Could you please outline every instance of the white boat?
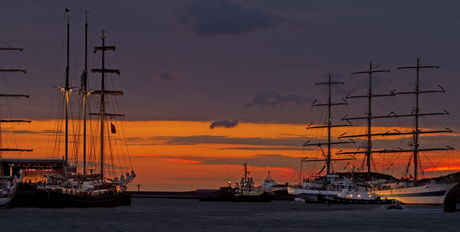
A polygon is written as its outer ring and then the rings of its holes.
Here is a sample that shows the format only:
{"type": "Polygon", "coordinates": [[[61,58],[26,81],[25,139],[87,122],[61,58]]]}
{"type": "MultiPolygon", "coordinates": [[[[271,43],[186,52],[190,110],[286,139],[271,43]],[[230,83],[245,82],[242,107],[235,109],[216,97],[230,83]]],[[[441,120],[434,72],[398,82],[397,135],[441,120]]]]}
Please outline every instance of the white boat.
{"type": "MultiPolygon", "coordinates": [[[[3,166],[3,152],[29,152],[33,149],[24,149],[8,147],[5,147],[6,144],[3,143],[4,139],[2,137],[3,135],[2,130],[0,130],[0,208],[6,208],[16,194],[18,187],[19,183],[22,179],[22,172],[19,172],[19,178],[11,173],[5,173],[3,166]]],[[[0,124],[7,123],[30,123],[30,120],[14,119],[5,119],[0,119],[0,124]]],[[[29,98],[29,95],[17,94],[2,93],[0,96],[2,98],[23,98],[21,97],[29,98]]],[[[22,69],[5,69],[1,68],[0,73],[22,73],[26,74],[27,71],[22,69]]],[[[4,47],[0,47],[0,51],[9,51],[14,52],[18,51],[22,52],[22,48],[4,47]]],[[[0,125],[0,129],[4,128],[5,126],[0,125]]],[[[6,91],[9,88],[5,87],[6,91]]]]}
{"type": "Polygon", "coordinates": [[[278,185],[275,180],[271,177],[270,170],[268,170],[268,173],[266,178],[263,183],[262,188],[267,191],[271,191],[277,189],[277,185],[278,185]]]}
{"type": "Polygon", "coordinates": [[[349,190],[357,188],[357,185],[351,180],[345,177],[341,177],[337,174],[332,173],[310,180],[304,180],[301,186],[287,186],[288,193],[295,196],[301,201],[307,203],[317,203],[325,199],[333,199],[340,195],[344,190],[348,191],[349,190]]]}
{"type": "Polygon", "coordinates": [[[339,154],[366,154],[367,162],[368,174],[371,170],[371,155],[377,153],[412,153],[413,159],[412,163],[413,167],[413,171],[410,176],[401,180],[391,180],[391,181],[368,178],[367,183],[372,193],[381,198],[395,199],[405,204],[442,205],[450,190],[457,186],[459,182],[459,175],[453,174],[443,177],[420,179],[418,177],[420,152],[443,151],[455,150],[451,146],[440,147],[422,148],[419,137],[425,134],[453,133],[451,129],[433,130],[421,129],[419,122],[420,117],[424,116],[447,115],[448,111],[431,113],[421,113],[419,95],[423,94],[438,93],[442,93],[446,91],[439,85],[440,89],[432,90],[421,90],[420,87],[419,73],[421,69],[440,68],[437,66],[421,66],[419,57],[415,66],[397,68],[400,69],[412,69],[416,71],[415,87],[413,91],[401,92],[394,90],[387,94],[372,94],[372,74],[378,72],[389,72],[389,70],[373,70],[371,62],[369,71],[358,72],[352,74],[367,74],[369,77],[369,90],[368,94],[360,96],[352,96],[348,98],[368,98],[368,116],[362,117],[349,117],[345,116],[343,120],[357,120],[364,119],[368,121],[367,134],[342,136],[339,138],[344,138],[367,137],[367,142],[366,151],[339,152],[339,154]],[[400,95],[411,95],[415,97],[415,102],[413,106],[408,106],[412,109],[411,113],[403,113],[399,114],[394,112],[383,116],[376,116],[372,114],[372,97],[397,97],[400,95]],[[372,120],[379,118],[402,118],[407,117],[411,118],[414,124],[410,130],[406,132],[395,130],[395,132],[376,133],[372,132],[372,120]],[[406,136],[411,135],[413,139],[409,144],[409,148],[405,149],[400,148],[396,149],[376,149],[372,147],[372,138],[375,136],[406,136]]]}

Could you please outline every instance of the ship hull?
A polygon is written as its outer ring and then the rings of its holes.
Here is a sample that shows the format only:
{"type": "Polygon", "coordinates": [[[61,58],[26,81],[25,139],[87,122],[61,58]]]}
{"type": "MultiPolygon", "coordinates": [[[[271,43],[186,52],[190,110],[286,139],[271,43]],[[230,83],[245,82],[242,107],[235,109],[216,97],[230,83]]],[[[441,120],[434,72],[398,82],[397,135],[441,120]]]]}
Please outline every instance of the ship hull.
{"type": "Polygon", "coordinates": [[[104,207],[115,207],[119,206],[121,201],[123,197],[123,194],[118,194],[98,196],[71,195],[58,192],[49,191],[42,191],[38,190],[36,194],[36,198],[35,207],[46,208],[81,208],[104,207]]]}
{"type": "Polygon", "coordinates": [[[458,183],[455,182],[451,183],[439,183],[429,184],[421,186],[409,187],[386,190],[379,190],[373,191],[374,194],[382,199],[394,199],[402,202],[405,204],[431,205],[442,205],[449,191],[455,187],[458,183]]]}
{"type": "Polygon", "coordinates": [[[317,190],[305,189],[293,187],[288,187],[288,193],[297,197],[300,197],[304,202],[309,203],[316,203],[320,202],[320,199],[326,198],[331,199],[335,198],[342,191],[339,191],[317,190]]]}
{"type": "Polygon", "coordinates": [[[80,196],[74,195],[64,194],[58,191],[52,191],[40,190],[34,189],[36,190],[20,191],[18,193],[10,204],[11,207],[26,207],[49,208],[84,208],[107,207],[116,207],[122,204],[121,203],[122,199],[126,198],[126,193],[98,196],[80,196]]]}
{"type": "Polygon", "coordinates": [[[12,197],[1,197],[0,200],[0,208],[7,208],[12,199],[12,197]]]}
{"type": "Polygon", "coordinates": [[[239,195],[235,194],[233,188],[223,187],[221,189],[217,191],[207,195],[200,196],[199,201],[208,202],[212,201],[215,202],[270,202],[274,199],[275,195],[271,192],[264,192],[258,195],[239,195]]]}

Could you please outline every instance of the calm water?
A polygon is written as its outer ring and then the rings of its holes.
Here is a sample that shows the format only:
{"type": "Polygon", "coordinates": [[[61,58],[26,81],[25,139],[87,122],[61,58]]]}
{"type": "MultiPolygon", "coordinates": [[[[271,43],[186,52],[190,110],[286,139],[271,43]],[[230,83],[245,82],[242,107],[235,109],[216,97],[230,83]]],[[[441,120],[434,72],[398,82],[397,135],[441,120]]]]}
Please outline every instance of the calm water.
{"type": "Polygon", "coordinates": [[[230,231],[234,232],[251,231],[405,231],[460,231],[460,212],[450,213],[444,213],[442,207],[408,206],[403,210],[387,210],[386,206],[370,205],[331,205],[305,204],[288,201],[276,201],[269,203],[236,203],[201,202],[197,200],[179,199],[144,199],[132,198],[132,205],[115,208],[75,209],[52,209],[18,208],[0,210],[0,231],[220,231],[230,231]]]}

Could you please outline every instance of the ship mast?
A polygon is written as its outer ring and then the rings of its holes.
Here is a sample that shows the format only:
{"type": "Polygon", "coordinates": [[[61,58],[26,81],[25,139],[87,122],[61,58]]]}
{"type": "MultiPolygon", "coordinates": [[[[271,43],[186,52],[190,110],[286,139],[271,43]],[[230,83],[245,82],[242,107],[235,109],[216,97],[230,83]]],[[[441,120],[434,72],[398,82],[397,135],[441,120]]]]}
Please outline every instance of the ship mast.
{"type": "MultiPolygon", "coordinates": [[[[327,153],[325,158],[326,166],[326,173],[329,174],[331,173],[331,161],[344,160],[353,160],[351,159],[331,159],[331,146],[335,144],[340,144],[355,143],[352,140],[347,142],[343,141],[332,141],[331,134],[332,128],[337,127],[342,127],[351,126],[351,124],[343,125],[332,125],[332,106],[345,105],[349,104],[345,102],[336,103],[332,101],[332,85],[345,84],[342,82],[333,82],[331,79],[331,74],[329,74],[328,82],[316,83],[315,85],[328,85],[328,98],[327,103],[319,104],[315,104],[316,102],[312,104],[312,107],[324,106],[328,106],[328,120],[326,125],[314,126],[308,126],[307,129],[322,128],[327,128],[328,137],[327,142],[323,143],[308,143],[311,141],[307,141],[303,146],[316,146],[320,147],[323,145],[327,145],[327,153]]],[[[301,162],[309,162],[320,161],[318,160],[308,160],[304,158],[301,162]]]]}
{"type": "MultiPolygon", "coordinates": [[[[66,163],[64,173],[65,171],[65,175],[67,178],[68,172],[68,156],[69,124],[69,102],[70,94],[71,90],[69,80],[70,79],[69,74],[69,59],[70,51],[69,53],[70,43],[70,16],[67,16],[67,35],[66,60],[65,79],[65,83],[64,87],[59,87],[60,91],[64,91],[65,103],[65,161],[66,163]]],[[[69,12],[67,8],[65,12],[69,12]]]]}
{"type": "MultiPolygon", "coordinates": [[[[367,95],[355,96],[347,96],[347,98],[368,98],[368,108],[367,117],[349,118],[346,116],[341,120],[347,120],[347,121],[351,120],[366,119],[367,121],[367,134],[356,136],[342,136],[339,138],[363,137],[367,137],[367,143],[365,155],[367,170],[368,176],[367,174],[367,179],[370,179],[371,168],[372,140],[372,136],[374,136],[372,133],[372,119],[380,117],[374,117],[372,113],[372,100],[374,97],[378,97],[393,96],[393,94],[381,94],[379,95],[373,94],[373,88],[372,81],[374,72],[375,73],[390,72],[390,70],[374,70],[371,62],[370,62],[368,71],[355,72],[351,74],[353,75],[364,74],[368,74],[368,91],[367,95]]],[[[339,154],[355,154],[352,152],[343,152],[339,154]]]]}
{"type": "MultiPolygon", "coordinates": [[[[31,121],[29,120],[15,119],[0,119],[0,162],[2,162],[3,158],[3,152],[6,151],[16,151],[23,152],[23,151],[27,152],[34,151],[31,149],[9,148],[4,148],[3,145],[3,141],[1,131],[1,123],[23,123],[21,122],[31,123],[31,121]]],[[[27,98],[31,97],[29,95],[19,94],[0,94],[0,97],[11,98],[20,98],[24,97],[27,98]]],[[[15,73],[20,72],[26,74],[27,72],[26,70],[22,69],[0,69],[0,73],[15,73]]],[[[22,48],[18,48],[8,47],[6,48],[0,47],[0,51],[18,51],[22,52],[23,50],[22,48]]],[[[3,170],[3,164],[0,163],[0,175],[2,176],[4,175],[3,170]]]]}
{"type": "Polygon", "coordinates": [[[120,71],[116,69],[107,69],[105,66],[105,52],[110,50],[111,51],[115,51],[116,47],[114,46],[105,46],[105,31],[102,31],[102,46],[94,48],[94,52],[101,51],[102,61],[102,65],[100,69],[92,69],[92,72],[101,73],[101,87],[100,91],[91,91],[95,94],[100,94],[100,113],[90,113],[90,115],[99,115],[100,119],[100,170],[101,178],[105,177],[104,176],[104,126],[105,121],[104,119],[106,115],[111,117],[118,116],[125,116],[122,114],[114,114],[106,113],[105,106],[106,101],[105,96],[106,94],[119,96],[123,95],[123,91],[113,91],[105,89],[105,81],[106,73],[115,73],[119,75],[120,71]]]}
{"type": "MultiPolygon", "coordinates": [[[[399,67],[398,69],[416,69],[416,77],[415,90],[412,92],[400,92],[395,94],[411,94],[415,95],[415,112],[410,115],[401,115],[404,116],[410,116],[414,117],[415,123],[412,134],[413,134],[413,142],[412,146],[415,148],[410,152],[413,152],[414,172],[414,181],[418,181],[418,161],[419,151],[423,151],[419,148],[420,143],[419,136],[422,132],[420,131],[419,124],[419,120],[420,116],[435,115],[445,115],[449,113],[446,111],[438,113],[430,113],[420,114],[419,99],[420,94],[427,93],[445,92],[445,90],[441,88],[441,90],[437,90],[421,91],[420,88],[420,76],[419,74],[421,69],[432,69],[434,68],[439,69],[439,66],[420,66],[420,58],[417,58],[417,62],[416,66],[404,67],[399,67]]],[[[448,130],[436,131],[429,131],[423,133],[449,133],[453,130],[447,129],[448,130]]],[[[428,151],[445,150],[453,150],[453,147],[447,147],[445,148],[436,148],[428,149],[428,151]]],[[[427,148],[422,150],[427,152],[427,148]]]]}
{"type": "MultiPolygon", "coordinates": [[[[64,87],[59,87],[60,91],[64,91],[65,97],[65,161],[68,165],[68,148],[69,126],[69,102],[70,94],[71,90],[69,80],[70,79],[69,74],[69,57],[70,35],[70,16],[67,16],[67,37],[66,60],[65,79],[65,83],[64,87]]],[[[65,175],[67,175],[67,164],[66,166],[65,175]]],[[[67,8],[65,12],[68,12],[67,8]]]]}
{"type": "Polygon", "coordinates": [[[87,127],[86,129],[87,124],[86,120],[87,100],[88,93],[87,88],[87,39],[88,25],[87,18],[88,12],[85,11],[86,16],[85,27],[85,65],[81,78],[82,93],[83,101],[83,174],[85,177],[86,173],[86,145],[87,127]]]}
{"type": "MultiPolygon", "coordinates": [[[[420,69],[429,68],[440,68],[437,66],[420,66],[420,60],[418,57],[416,66],[408,67],[401,67],[397,69],[416,69],[416,84],[415,91],[405,92],[395,92],[395,90],[388,94],[375,95],[370,92],[367,96],[351,96],[346,98],[359,98],[366,97],[370,100],[374,97],[379,97],[400,95],[409,94],[414,94],[416,98],[415,107],[415,112],[410,114],[397,114],[393,112],[387,115],[381,116],[373,116],[370,110],[368,117],[363,117],[349,118],[346,116],[341,120],[349,120],[368,119],[368,127],[373,125],[369,121],[373,119],[386,118],[415,117],[415,123],[413,131],[406,132],[402,132],[395,130],[395,132],[375,133],[368,129],[368,133],[363,135],[340,136],[340,138],[368,137],[368,146],[366,151],[344,152],[339,152],[339,154],[353,154],[362,153],[366,154],[368,163],[368,179],[370,176],[370,155],[373,153],[389,153],[412,152],[414,156],[414,181],[418,181],[418,155],[420,151],[431,151],[454,150],[454,148],[447,146],[444,148],[430,148],[420,149],[419,144],[420,144],[419,139],[420,134],[447,133],[452,133],[453,131],[447,128],[444,130],[431,130],[421,131],[419,127],[419,117],[424,116],[443,115],[450,114],[446,111],[433,113],[420,113],[419,106],[419,94],[445,92],[445,90],[441,88],[440,90],[433,90],[421,91],[419,87],[419,73],[420,69]],[[414,140],[413,143],[414,149],[388,149],[372,150],[372,142],[369,141],[373,136],[396,136],[407,135],[413,135],[414,140]]],[[[361,73],[369,73],[378,72],[371,69],[367,72],[358,72],[361,73]]],[[[380,70],[380,72],[389,72],[386,70],[380,70]]],[[[368,108],[372,110],[371,106],[368,108]]],[[[371,105],[371,102],[368,103],[371,105]]]]}

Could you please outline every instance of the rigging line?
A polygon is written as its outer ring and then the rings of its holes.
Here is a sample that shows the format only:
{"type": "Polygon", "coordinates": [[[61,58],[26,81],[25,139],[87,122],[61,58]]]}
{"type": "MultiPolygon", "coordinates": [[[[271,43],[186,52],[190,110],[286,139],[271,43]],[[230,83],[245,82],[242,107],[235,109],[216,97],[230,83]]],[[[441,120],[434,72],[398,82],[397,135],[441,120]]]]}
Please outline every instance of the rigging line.
{"type": "Polygon", "coordinates": [[[127,143],[127,141],[124,128],[124,124],[120,122],[121,131],[122,135],[120,135],[121,139],[123,139],[124,143],[123,149],[126,149],[126,155],[125,155],[123,156],[126,168],[128,166],[126,162],[126,156],[128,157],[129,162],[131,170],[133,170],[132,160],[131,159],[127,143]]]}
{"type": "Polygon", "coordinates": [[[56,111],[56,116],[54,120],[55,122],[55,127],[53,128],[54,134],[54,144],[52,144],[53,149],[53,153],[51,154],[55,157],[58,157],[61,146],[62,141],[60,139],[62,138],[60,128],[62,128],[62,122],[63,124],[62,117],[62,109],[63,109],[62,105],[65,104],[65,101],[61,101],[64,99],[61,97],[59,99],[59,105],[57,113],[56,111]]]}
{"type": "MultiPolygon", "coordinates": [[[[114,146],[113,146],[117,152],[116,153],[112,152],[115,157],[115,154],[117,159],[118,157],[118,164],[120,172],[122,175],[125,169],[122,165],[121,159],[123,156],[124,151],[121,149],[118,148],[121,147],[119,141],[119,133],[118,129],[115,135],[113,135],[114,139],[112,139],[114,142],[114,146]]],[[[111,124],[115,123],[115,128],[119,128],[115,119],[114,121],[110,121],[111,124]]],[[[111,138],[113,133],[112,133],[107,136],[111,138]]]]}
{"type": "Polygon", "coordinates": [[[96,120],[94,123],[94,120],[88,120],[89,124],[88,126],[89,130],[88,145],[89,150],[87,156],[88,154],[88,160],[93,161],[91,162],[91,166],[89,166],[89,168],[93,168],[94,170],[98,170],[99,168],[98,164],[100,163],[98,162],[94,162],[96,159],[96,154],[97,145],[96,141],[98,141],[98,133],[95,132],[96,128],[98,128],[98,122],[100,121],[96,120]]]}
{"type": "MultiPolygon", "coordinates": [[[[429,158],[424,152],[419,152],[422,153],[426,160],[428,160],[432,166],[436,171],[439,171],[436,165],[433,164],[433,163],[429,158]]],[[[421,163],[422,163],[420,159],[419,160],[419,164],[421,168],[421,163]]],[[[420,170],[423,171],[423,169],[420,170]]]]}
{"type": "MultiPolygon", "coordinates": [[[[374,171],[377,170],[376,167],[375,161],[373,155],[371,158],[371,165],[372,163],[371,167],[373,167],[374,171]]],[[[372,173],[372,168],[371,171],[372,173]]]]}
{"type": "MultiPolygon", "coordinates": [[[[128,153],[125,153],[125,146],[123,146],[123,143],[126,144],[126,140],[124,140],[124,131],[123,124],[120,120],[116,120],[117,123],[116,124],[118,129],[117,131],[117,135],[120,146],[122,153],[121,157],[123,158],[123,164],[125,167],[126,170],[128,167],[126,160],[126,154],[128,153]]],[[[122,163],[120,160],[120,164],[122,163]]]]}
{"type": "Polygon", "coordinates": [[[409,158],[409,161],[406,167],[406,169],[404,175],[404,176],[408,176],[406,175],[410,172],[409,168],[410,170],[410,164],[412,163],[413,157],[415,155],[411,154],[409,158]]]}
{"type": "MultiPolygon", "coordinates": [[[[419,171],[422,175],[423,177],[425,174],[425,172],[424,172],[421,160],[420,158],[418,161],[419,169],[419,171]]],[[[423,155],[426,157],[426,156],[424,153],[423,155]]],[[[437,169],[435,166],[436,170],[437,170],[437,169]]]]}
{"type": "MultiPolygon", "coordinates": [[[[115,171],[116,167],[115,169],[114,155],[115,157],[114,150],[114,141],[112,140],[112,136],[110,136],[110,127],[108,126],[106,126],[108,145],[109,145],[108,149],[110,150],[109,154],[110,166],[109,164],[110,170],[112,177],[116,176],[115,171]]],[[[107,125],[109,122],[110,121],[107,121],[107,125]]]]}

